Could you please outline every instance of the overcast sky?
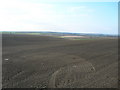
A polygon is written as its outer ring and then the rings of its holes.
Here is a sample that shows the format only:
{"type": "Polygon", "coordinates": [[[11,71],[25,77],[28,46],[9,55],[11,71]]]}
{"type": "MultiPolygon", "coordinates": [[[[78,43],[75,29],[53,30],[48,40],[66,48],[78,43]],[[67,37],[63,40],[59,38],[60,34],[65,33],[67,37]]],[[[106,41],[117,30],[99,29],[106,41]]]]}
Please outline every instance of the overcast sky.
{"type": "Polygon", "coordinates": [[[81,2],[74,0],[72,2],[68,0],[68,1],[65,2],[62,0],[58,2],[54,1],[40,0],[1,0],[0,5],[0,31],[45,31],[64,32],[84,33],[93,33],[112,34],[117,34],[118,30],[118,3],[116,2],[81,2]]]}

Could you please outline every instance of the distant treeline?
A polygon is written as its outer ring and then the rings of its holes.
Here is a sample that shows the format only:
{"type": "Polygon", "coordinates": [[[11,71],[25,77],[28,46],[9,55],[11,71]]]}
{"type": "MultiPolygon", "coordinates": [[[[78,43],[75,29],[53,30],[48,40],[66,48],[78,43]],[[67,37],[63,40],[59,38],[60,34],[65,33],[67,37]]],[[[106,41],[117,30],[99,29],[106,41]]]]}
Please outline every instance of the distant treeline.
{"type": "Polygon", "coordinates": [[[43,35],[56,36],[65,36],[69,35],[76,36],[94,36],[98,37],[96,36],[103,37],[101,36],[108,37],[117,37],[118,35],[102,34],[98,34],[94,33],[96,34],[86,33],[75,33],[61,32],[1,32],[4,34],[32,34],[43,35]]]}

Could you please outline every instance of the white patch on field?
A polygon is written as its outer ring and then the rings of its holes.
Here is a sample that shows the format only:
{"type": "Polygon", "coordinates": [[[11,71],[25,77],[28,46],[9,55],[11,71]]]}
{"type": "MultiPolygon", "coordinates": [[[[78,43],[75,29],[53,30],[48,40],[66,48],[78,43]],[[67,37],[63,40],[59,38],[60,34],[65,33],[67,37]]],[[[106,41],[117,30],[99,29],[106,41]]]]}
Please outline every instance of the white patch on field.
{"type": "Polygon", "coordinates": [[[91,64],[93,70],[95,71],[95,67],[91,64]]]}
{"type": "Polygon", "coordinates": [[[75,64],[73,67],[77,67],[75,64]]]}
{"type": "Polygon", "coordinates": [[[3,59],[7,61],[10,59],[6,58],[7,59],[3,59]]]}
{"type": "Polygon", "coordinates": [[[85,37],[83,36],[62,36],[65,37],[85,37]]]}
{"type": "Polygon", "coordinates": [[[93,67],[94,72],[95,70],[95,68],[93,67]]]}

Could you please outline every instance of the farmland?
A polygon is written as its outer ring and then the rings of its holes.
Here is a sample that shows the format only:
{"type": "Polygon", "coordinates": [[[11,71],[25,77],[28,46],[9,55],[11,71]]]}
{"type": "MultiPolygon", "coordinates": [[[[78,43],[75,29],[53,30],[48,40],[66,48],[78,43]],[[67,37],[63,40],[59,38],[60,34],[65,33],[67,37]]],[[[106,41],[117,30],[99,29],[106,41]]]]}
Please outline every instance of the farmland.
{"type": "Polygon", "coordinates": [[[3,34],[3,47],[2,54],[3,52],[2,69],[2,87],[5,88],[117,88],[118,86],[118,54],[117,50],[118,50],[117,38],[86,38],[72,39],[56,37],[39,35],[35,35],[15,34],[3,34]]]}

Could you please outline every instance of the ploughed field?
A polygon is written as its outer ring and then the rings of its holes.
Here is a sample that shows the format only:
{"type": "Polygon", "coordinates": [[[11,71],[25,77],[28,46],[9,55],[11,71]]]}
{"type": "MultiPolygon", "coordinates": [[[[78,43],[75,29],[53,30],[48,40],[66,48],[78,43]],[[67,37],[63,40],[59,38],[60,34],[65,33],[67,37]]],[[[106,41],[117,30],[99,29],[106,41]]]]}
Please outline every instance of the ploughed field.
{"type": "Polygon", "coordinates": [[[48,36],[30,35],[3,34],[3,50],[2,71],[2,87],[5,88],[117,88],[118,86],[118,66],[117,39],[106,38],[98,39],[93,39],[95,38],[89,39],[73,40],[61,38],[52,37],[48,36]]]}

